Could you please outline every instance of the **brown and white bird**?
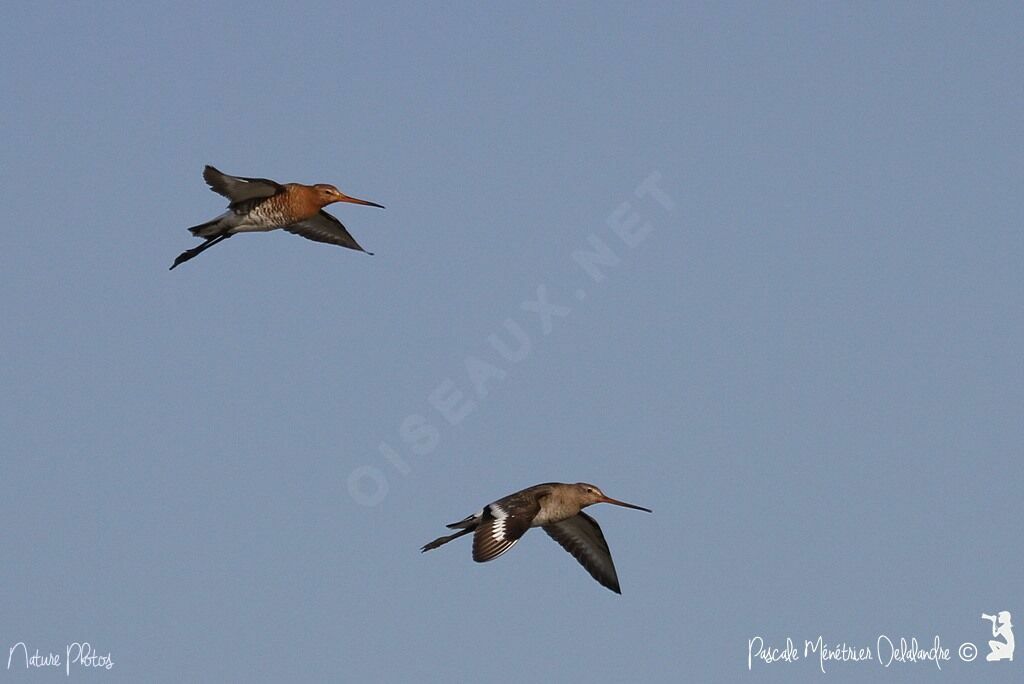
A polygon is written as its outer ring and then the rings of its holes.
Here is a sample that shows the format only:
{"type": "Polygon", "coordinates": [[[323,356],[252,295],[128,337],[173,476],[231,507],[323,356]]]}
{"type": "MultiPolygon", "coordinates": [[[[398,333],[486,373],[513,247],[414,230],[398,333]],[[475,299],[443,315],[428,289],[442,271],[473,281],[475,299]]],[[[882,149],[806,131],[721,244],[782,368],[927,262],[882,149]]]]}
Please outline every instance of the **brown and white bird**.
{"type": "Polygon", "coordinates": [[[236,177],[225,174],[208,164],[204,169],[203,176],[210,188],[230,200],[229,209],[214,219],[189,229],[194,236],[204,238],[204,243],[179,255],[170,268],[174,268],[216,244],[236,234],[244,232],[264,232],[280,228],[311,240],[327,243],[365,252],[338,219],[323,211],[323,207],[336,202],[343,202],[385,208],[376,203],[347,196],[332,185],[320,184],[310,186],[295,183],[281,184],[268,179],[236,177]]]}
{"type": "Polygon", "coordinates": [[[437,539],[421,547],[423,553],[469,533],[474,533],[472,552],[474,562],[484,562],[492,560],[508,551],[530,527],[540,527],[574,557],[600,584],[621,595],[621,590],[609,548],[598,524],[593,518],[582,512],[583,508],[596,503],[607,503],[648,512],[652,510],[607,497],[598,487],[585,483],[544,483],[518,491],[485,506],[481,511],[446,527],[460,531],[437,539]]]}

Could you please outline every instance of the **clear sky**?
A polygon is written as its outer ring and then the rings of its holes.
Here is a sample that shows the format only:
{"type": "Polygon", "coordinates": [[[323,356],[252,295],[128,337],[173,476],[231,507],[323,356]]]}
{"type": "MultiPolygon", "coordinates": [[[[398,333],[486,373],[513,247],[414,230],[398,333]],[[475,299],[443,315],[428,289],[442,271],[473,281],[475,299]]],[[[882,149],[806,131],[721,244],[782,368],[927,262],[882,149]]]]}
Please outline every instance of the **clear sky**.
{"type": "Polygon", "coordinates": [[[87,640],[115,667],[70,673],[79,681],[922,681],[1020,681],[1024,661],[985,663],[990,626],[979,614],[1008,610],[1024,625],[1023,520],[1024,178],[1024,10],[1019,3],[521,4],[510,5],[167,3],[10,3],[0,24],[0,151],[5,223],[0,271],[0,543],[0,681],[66,681],[62,668],[26,669],[13,646],[65,655],[66,645],[87,640]],[[609,593],[538,529],[496,562],[474,565],[466,538],[425,555],[418,548],[484,504],[530,484],[585,480],[655,513],[594,506],[615,559],[624,594],[609,593]],[[329,184],[388,208],[331,207],[373,257],[278,232],[238,236],[169,273],[172,258],[196,242],[185,230],[225,208],[200,178],[207,162],[233,174],[329,184]],[[943,663],[830,662],[823,676],[802,642],[876,647],[879,635],[952,649],[943,663]],[[802,660],[747,666],[750,639],[780,646],[792,637],[802,660]],[[966,640],[981,650],[970,664],[957,655],[966,640]]]}

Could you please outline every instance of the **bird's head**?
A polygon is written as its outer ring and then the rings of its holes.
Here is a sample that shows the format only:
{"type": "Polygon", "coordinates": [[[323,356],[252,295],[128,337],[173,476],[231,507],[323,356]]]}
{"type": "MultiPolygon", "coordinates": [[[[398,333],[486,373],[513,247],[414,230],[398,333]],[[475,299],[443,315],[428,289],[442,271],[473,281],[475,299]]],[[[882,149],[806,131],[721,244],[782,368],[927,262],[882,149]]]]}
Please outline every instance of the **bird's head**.
{"type": "Polygon", "coordinates": [[[376,203],[351,197],[346,195],[340,191],[334,186],[329,184],[317,184],[312,187],[318,201],[324,206],[337,202],[344,202],[381,208],[385,207],[376,203]]]}
{"type": "Polygon", "coordinates": [[[651,510],[643,507],[631,504],[608,497],[597,486],[586,483],[576,483],[575,486],[580,496],[582,502],[582,508],[597,503],[607,503],[642,511],[649,512],[653,512],[651,510]]]}

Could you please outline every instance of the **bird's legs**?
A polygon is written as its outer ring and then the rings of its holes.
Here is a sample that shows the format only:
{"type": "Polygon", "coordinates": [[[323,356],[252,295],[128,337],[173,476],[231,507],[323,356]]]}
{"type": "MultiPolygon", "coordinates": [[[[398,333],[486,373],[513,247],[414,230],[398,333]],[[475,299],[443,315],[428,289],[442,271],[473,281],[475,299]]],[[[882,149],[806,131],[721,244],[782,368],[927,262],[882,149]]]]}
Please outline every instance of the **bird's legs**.
{"type": "Polygon", "coordinates": [[[174,261],[169,270],[172,270],[179,265],[193,258],[205,250],[231,236],[231,233],[225,233],[218,236],[210,238],[200,245],[194,248],[182,252],[174,261]]]}
{"type": "Polygon", "coordinates": [[[477,525],[473,525],[456,533],[438,538],[422,547],[421,552],[434,549],[450,541],[475,531],[477,525]]]}

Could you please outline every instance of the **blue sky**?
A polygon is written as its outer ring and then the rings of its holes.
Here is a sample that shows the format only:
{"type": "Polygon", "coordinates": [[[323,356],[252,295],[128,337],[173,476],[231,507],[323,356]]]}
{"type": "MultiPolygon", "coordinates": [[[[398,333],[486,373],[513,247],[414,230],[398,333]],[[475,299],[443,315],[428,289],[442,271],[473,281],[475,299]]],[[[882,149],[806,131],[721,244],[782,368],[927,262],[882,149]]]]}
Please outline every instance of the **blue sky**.
{"type": "MultiPolygon", "coordinates": [[[[1024,13],[1018,3],[525,5],[129,4],[19,4],[4,11],[0,111],[6,225],[0,291],[3,564],[0,568],[0,654],[21,642],[45,655],[84,640],[114,659],[112,670],[71,669],[73,678],[91,681],[731,681],[1019,681],[1021,663],[962,662],[957,646],[992,638],[980,614],[1009,610],[1024,620],[1021,447],[1024,440],[1022,237],[1024,13]],[[538,529],[496,562],[474,565],[466,539],[425,555],[418,548],[482,505],[526,485],[584,479],[655,513],[594,507],[617,564],[623,596],[604,590],[538,529]],[[195,241],[184,229],[217,215],[225,205],[200,179],[207,162],[233,174],[329,184],[388,208],[331,207],[373,257],[279,233],[239,236],[169,273],[171,260],[195,241]],[[831,663],[823,676],[815,659],[747,666],[749,641],[818,638],[876,650],[874,662],[831,663]],[[878,636],[943,642],[949,662],[878,664],[878,636]],[[490,338],[512,342],[515,329],[529,342],[518,360],[503,358],[490,338]],[[579,261],[597,244],[610,251],[598,281],[579,261]],[[437,408],[447,400],[466,410],[456,421],[437,408]]],[[[65,672],[3,661],[0,680],[57,681],[65,672]]]]}

